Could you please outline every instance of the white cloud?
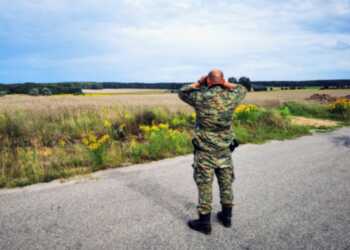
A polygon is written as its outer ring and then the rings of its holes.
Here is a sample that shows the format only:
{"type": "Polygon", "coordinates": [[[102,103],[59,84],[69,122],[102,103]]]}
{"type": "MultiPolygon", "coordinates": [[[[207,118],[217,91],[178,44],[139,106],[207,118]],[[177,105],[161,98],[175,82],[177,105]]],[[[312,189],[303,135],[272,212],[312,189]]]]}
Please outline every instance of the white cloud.
{"type": "MultiPolygon", "coordinates": [[[[19,64],[29,65],[28,57],[33,57],[39,65],[41,60],[46,67],[69,67],[98,69],[102,81],[104,68],[117,68],[122,78],[114,80],[161,81],[192,80],[197,78],[200,72],[204,73],[212,67],[221,67],[230,74],[241,75],[247,74],[254,79],[288,79],[316,77],[318,73],[324,78],[324,69],[328,68],[344,70],[343,63],[333,64],[334,61],[344,62],[350,53],[344,45],[342,53],[335,53],[340,44],[350,44],[350,32],[334,32],[330,33],[318,32],[317,27],[312,29],[307,26],[339,17],[343,18],[349,15],[349,0],[305,0],[301,2],[296,0],[284,1],[246,1],[242,2],[198,0],[123,0],[119,1],[107,0],[78,0],[73,2],[68,0],[32,0],[12,2],[4,0],[0,4],[0,20],[7,24],[6,32],[0,32],[0,38],[6,36],[10,45],[12,39],[17,46],[29,46],[30,53],[16,54],[14,60],[19,64]]],[[[9,50],[17,47],[8,46],[9,50]]]]}

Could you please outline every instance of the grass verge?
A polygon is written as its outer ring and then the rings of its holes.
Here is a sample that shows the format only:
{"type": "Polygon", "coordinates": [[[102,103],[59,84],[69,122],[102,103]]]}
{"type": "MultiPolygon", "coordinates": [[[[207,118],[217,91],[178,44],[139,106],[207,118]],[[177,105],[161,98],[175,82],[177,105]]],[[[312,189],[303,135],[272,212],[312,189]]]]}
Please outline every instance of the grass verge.
{"type": "MultiPolygon", "coordinates": [[[[59,178],[65,178],[81,174],[86,174],[101,169],[118,167],[152,160],[156,160],[192,152],[191,135],[195,120],[195,113],[177,112],[171,112],[167,109],[159,108],[125,110],[116,108],[63,109],[48,113],[21,111],[5,112],[0,113],[0,187],[14,187],[49,181],[59,178]]],[[[341,121],[343,125],[349,122],[350,109],[330,105],[320,106],[311,106],[295,103],[288,103],[276,109],[267,109],[253,105],[245,104],[240,105],[235,111],[233,120],[234,132],[241,143],[261,143],[273,139],[288,139],[311,133],[315,126],[292,123],[292,115],[300,115],[308,117],[326,118],[341,121]]]]}

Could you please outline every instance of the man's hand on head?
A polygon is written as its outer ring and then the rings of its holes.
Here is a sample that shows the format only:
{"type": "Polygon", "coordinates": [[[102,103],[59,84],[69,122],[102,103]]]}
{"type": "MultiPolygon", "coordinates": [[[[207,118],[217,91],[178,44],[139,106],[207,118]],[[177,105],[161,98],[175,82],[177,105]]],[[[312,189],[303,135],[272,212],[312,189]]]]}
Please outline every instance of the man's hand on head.
{"type": "Polygon", "coordinates": [[[206,75],[204,76],[203,76],[197,81],[201,84],[199,85],[203,85],[207,84],[207,82],[208,76],[206,75]]]}
{"type": "Polygon", "coordinates": [[[203,76],[196,82],[191,84],[190,86],[193,88],[198,89],[203,85],[207,84],[207,80],[208,76],[203,76]]]}
{"type": "Polygon", "coordinates": [[[190,86],[195,89],[199,89],[201,85],[199,82],[194,82],[196,83],[192,83],[190,86]]]}
{"type": "Polygon", "coordinates": [[[197,82],[191,84],[190,86],[195,89],[199,89],[202,85],[206,85],[207,84],[209,86],[213,84],[214,83],[221,85],[225,88],[231,90],[235,89],[237,86],[236,84],[232,83],[229,82],[224,79],[223,73],[219,70],[214,70],[210,72],[209,75],[202,76],[197,82]]]}
{"type": "Polygon", "coordinates": [[[236,84],[228,82],[229,81],[225,81],[223,85],[224,87],[230,90],[232,90],[236,88],[238,86],[236,84]]]}

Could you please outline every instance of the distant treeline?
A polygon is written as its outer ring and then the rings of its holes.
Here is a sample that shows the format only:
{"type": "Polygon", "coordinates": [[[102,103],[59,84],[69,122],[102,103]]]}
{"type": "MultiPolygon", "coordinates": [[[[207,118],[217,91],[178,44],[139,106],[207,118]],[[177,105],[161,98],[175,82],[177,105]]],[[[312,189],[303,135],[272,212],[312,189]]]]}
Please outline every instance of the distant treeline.
{"type": "Polygon", "coordinates": [[[350,88],[350,80],[344,79],[346,80],[319,80],[299,81],[253,81],[251,82],[252,84],[261,85],[268,87],[310,87],[331,88],[350,88]]]}
{"type": "Polygon", "coordinates": [[[20,94],[41,95],[64,94],[82,94],[82,89],[81,85],[74,83],[22,83],[19,83],[15,84],[0,84],[0,95],[9,94],[20,94]]]}
{"type": "MultiPolygon", "coordinates": [[[[9,94],[23,94],[40,95],[63,94],[82,94],[82,89],[101,89],[110,88],[108,89],[119,88],[156,89],[163,89],[176,90],[185,84],[190,82],[152,83],[123,82],[60,82],[58,83],[26,83],[4,84],[0,84],[0,95],[9,94]]],[[[231,77],[232,82],[239,82],[247,87],[257,91],[260,90],[266,90],[271,87],[279,87],[283,89],[290,89],[310,87],[319,87],[324,89],[331,88],[350,88],[350,80],[322,80],[300,81],[250,81],[250,79],[246,77],[241,77],[238,81],[233,77],[231,77]]]]}

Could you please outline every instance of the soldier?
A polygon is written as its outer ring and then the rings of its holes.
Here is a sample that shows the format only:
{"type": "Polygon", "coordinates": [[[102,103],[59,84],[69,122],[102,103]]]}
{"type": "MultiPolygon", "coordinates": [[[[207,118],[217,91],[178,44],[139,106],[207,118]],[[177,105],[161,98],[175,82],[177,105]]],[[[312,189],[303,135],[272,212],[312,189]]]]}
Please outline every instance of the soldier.
{"type": "Polygon", "coordinates": [[[207,234],[211,234],[211,224],[210,220],[212,207],[212,185],[214,172],[217,178],[220,190],[220,198],[222,207],[222,211],[217,214],[218,221],[226,227],[230,227],[231,223],[233,200],[233,194],[232,185],[234,178],[234,172],[232,160],[232,156],[234,136],[232,128],[232,120],[234,109],[244,98],[247,91],[242,85],[235,84],[225,81],[223,72],[217,69],[213,69],[207,76],[203,77],[197,82],[190,85],[186,85],[181,88],[179,92],[179,98],[193,107],[196,112],[196,121],[193,140],[194,150],[193,176],[198,188],[198,204],[197,208],[199,216],[198,220],[191,220],[187,223],[191,229],[207,234]]]}

